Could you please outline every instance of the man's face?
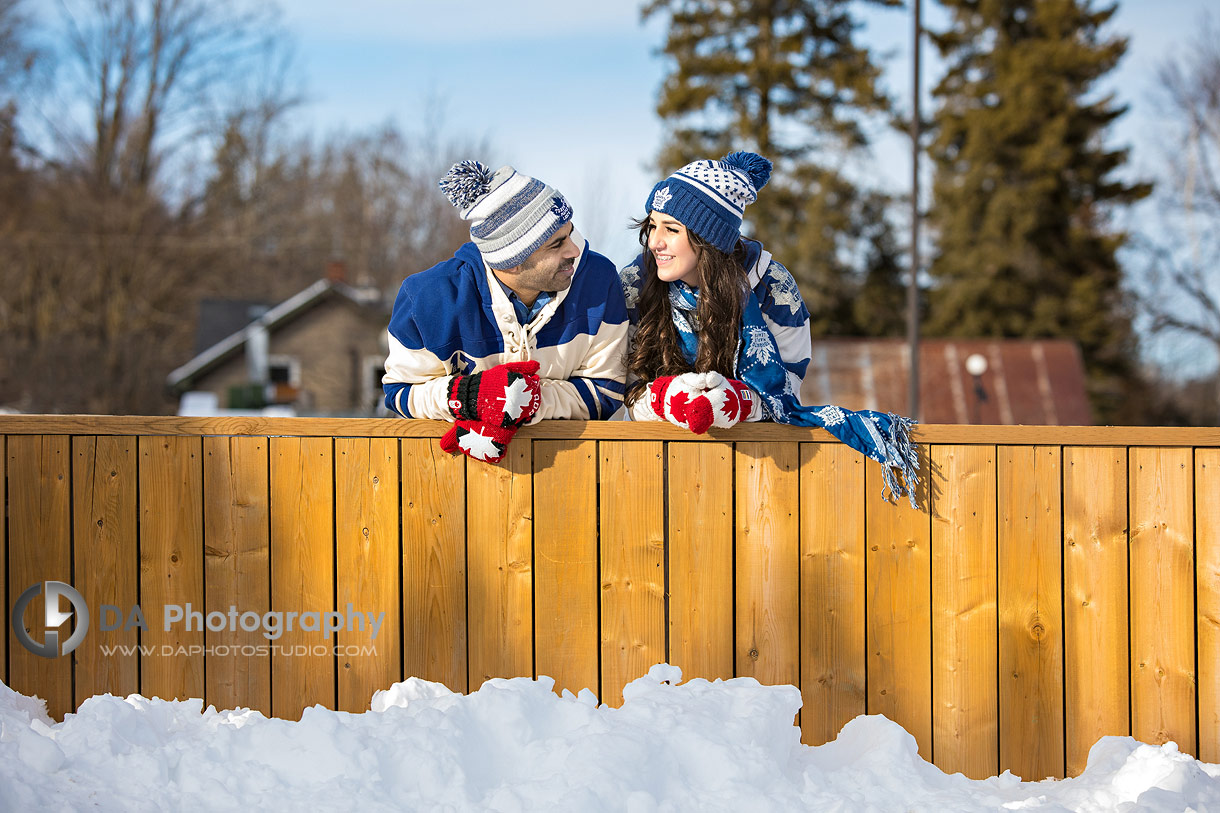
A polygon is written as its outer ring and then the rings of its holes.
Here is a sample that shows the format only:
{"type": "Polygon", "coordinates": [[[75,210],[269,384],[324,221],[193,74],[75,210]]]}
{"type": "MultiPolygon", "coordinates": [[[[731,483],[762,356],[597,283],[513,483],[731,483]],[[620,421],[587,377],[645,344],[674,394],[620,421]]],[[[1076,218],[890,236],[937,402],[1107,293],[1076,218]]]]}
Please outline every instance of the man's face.
{"type": "Polygon", "coordinates": [[[529,306],[541,291],[564,291],[570,286],[574,270],[574,263],[581,251],[572,239],[574,226],[570,222],[555,233],[545,244],[535,251],[519,266],[499,272],[503,281],[529,306]]]}

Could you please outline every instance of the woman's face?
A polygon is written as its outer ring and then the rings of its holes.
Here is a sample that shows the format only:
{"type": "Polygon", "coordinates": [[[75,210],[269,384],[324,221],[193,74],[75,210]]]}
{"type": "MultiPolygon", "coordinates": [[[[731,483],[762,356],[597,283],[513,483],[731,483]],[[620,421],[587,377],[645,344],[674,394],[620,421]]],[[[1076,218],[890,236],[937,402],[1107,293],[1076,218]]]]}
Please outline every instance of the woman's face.
{"type": "Polygon", "coordinates": [[[649,214],[650,231],[648,235],[648,248],[656,262],[658,278],[665,282],[682,281],[693,287],[699,287],[702,281],[698,266],[699,252],[691,245],[686,227],[675,219],[664,214],[654,211],[649,214]]]}

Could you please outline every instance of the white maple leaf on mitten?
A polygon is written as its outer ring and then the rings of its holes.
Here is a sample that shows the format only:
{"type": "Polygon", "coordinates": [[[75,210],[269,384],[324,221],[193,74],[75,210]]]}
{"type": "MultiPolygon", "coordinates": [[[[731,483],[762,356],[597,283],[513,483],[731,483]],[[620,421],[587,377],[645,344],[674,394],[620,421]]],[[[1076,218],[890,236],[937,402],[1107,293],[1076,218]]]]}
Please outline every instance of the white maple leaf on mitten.
{"type": "Polygon", "coordinates": [[[502,451],[491,437],[484,434],[477,429],[472,429],[460,437],[457,442],[462,451],[471,457],[485,461],[498,459],[502,455],[502,451]]]}
{"type": "Polygon", "coordinates": [[[503,397],[504,405],[503,411],[511,420],[516,421],[521,417],[523,410],[531,404],[533,396],[528,387],[524,377],[518,377],[505,388],[503,397]]]}

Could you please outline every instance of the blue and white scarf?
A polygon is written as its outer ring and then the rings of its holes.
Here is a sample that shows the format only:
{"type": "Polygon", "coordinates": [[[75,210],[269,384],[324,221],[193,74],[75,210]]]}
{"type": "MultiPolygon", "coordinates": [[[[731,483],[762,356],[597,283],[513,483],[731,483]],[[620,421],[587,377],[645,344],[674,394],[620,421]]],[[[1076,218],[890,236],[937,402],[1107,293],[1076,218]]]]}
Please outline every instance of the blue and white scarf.
{"type": "MultiPolygon", "coordinates": [[[[752,290],[747,292],[742,315],[742,325],[733,375],[760,394],[765,414],[776,422],[800,426],[821,427],[849,446],[883,465],[883,497],[907,495],[912,507],[917,508],[915,493],[918,483],[918,454],[910,438],[911,418],[869,410],[853,411],[833,405],[803,406],[793,388],[787,369],[783,366],[775,339],[763,320],[760,303],[752,290]]],[[[680,281],[669,283],[669,301],[684,356],[693,366],[697,353],[699,327],[695,319],[699,291],[680,281]]]]}

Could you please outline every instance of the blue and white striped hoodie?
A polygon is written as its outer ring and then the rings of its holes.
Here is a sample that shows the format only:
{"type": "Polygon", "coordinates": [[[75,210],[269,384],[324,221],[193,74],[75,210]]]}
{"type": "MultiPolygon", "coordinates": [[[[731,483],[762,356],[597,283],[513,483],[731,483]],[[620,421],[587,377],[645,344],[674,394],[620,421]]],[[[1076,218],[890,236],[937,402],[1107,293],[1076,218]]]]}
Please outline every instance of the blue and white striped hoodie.
{"type": "Polygon", "coordinates": [[[462,245],[451,259],[406,278],[400,287],[389,323],[389,351],[383,381],[386,407],[403,417],[454,420],[446,403],[450,376],[481,371],[505,362],[535,360],[540,363],[541,405],[531,423],[544,419],[606,419],[620,407],[624,392],[627,313],[618,275],[612,261],[590,250],[587,242],[574,234],[577,245],[583,245],[569,289],[559,292],[526,326],[520,324],[512,305],[473,242],[462,245]]]}

